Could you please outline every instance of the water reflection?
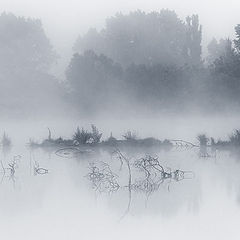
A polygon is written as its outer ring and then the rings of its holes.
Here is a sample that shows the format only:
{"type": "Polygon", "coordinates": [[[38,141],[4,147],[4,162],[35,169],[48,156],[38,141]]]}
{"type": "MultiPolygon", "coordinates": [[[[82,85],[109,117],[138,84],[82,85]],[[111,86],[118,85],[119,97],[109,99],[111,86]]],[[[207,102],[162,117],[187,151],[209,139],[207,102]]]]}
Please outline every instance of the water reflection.
{"type": "MultiPolygon", "coordinates": [[[[160,151],[156,149],[150,152],[140,153],[113,149],[109,150],[99,150],[94,153],[67,153],[70,149],[32,149],[25,147],[21,149],[21,156],[16,154],[19,148],[13,146],[12,150],[2,152],[1,161],[1,181],[0,194],[6,198],[0,198],[3,207],[8,205],[7,199],[16,197],[25,200],[30,193],[35,193],[36,204],[45,199],[46,203],[51,198],[53,189],[61,186],[61,195],[66,193],[70,185],[74,184],[76,193],[88,201],[92,190],[99,203],[104,203],[120,217],[128,215],[134,216],[145,215],[160,215],[166,217],[173,217],[183,210],[187,213],[198,213],[207,199],[216,197],[216,202],[218,198],[234,199],[239,205],[240,187],[239,162],[227,152],[222,151],[214,158],[199,157],[197,150],[191,148],[186,151],[160,151]],[[8,193],[11,185],[15,187],[14,192],[8,193]]],[[[26,212],[29,206],[25,205],[26,212]]]]}
{"type": "MultiPolygon", "coordinates": [[[[115,190],[110,192],[116,194],[118,194],[118,198],[124,198],[120,196],[119,190],[120,192],[122,190],[123,197],[125,195],[123,191],[128,190],[128,200],[126,204],[126,209],[124,212],[123,217],[125,216],[140,203],[143,198],[144,200],[144,204],[141,208],[146,210],[151,195],[156,195],[161,198],[163,197],[158,195],[159,192],[166,191],[162,194],[169,195],[170,189],[171,184],[182,181],[186,179],[193,179],[195,174],[191,171],[184,171],[179,169],[173,170],[170,168],[164,168],[160,163],[158,157],[152,157],[151,155],[147,155],[141,158],[135,159],[126,157],[120,150],[116,150],[114,153],[116,157],[120,163],[120,169],[117,169],[115,165],[114,158],[111,158],[112,162],[109,163],[118,173],[113,175],[118,177],[113,179],[112,178],[108,179],[107,183],[105,182],[107,187],[103,189],[109,193],[109,187],[107,186],[113,187],[117,185],[118,187],[113,189],[115,190]]],[[[104,171],[101,171],[98,167],[97,172],[93,171],[89,174],[97,174],[97,180],[102,181],[105,177],[104,171]],[[100,179],[98,178],[100,175],[100,179]]],[[[138,211],[133,210],[137,215],[142,210],[138,211]]],[[[165,203],[165,210],[168,204],[169,203],[165,203]]],[[[109,170],[106,175],[108,178],[109,174],[109,170]]],[[[107,168],[110,169],[109,165],[107,163],[107,168]]],[[[158,208],[157,204],[154,208],[158,208]]],[[[182,196],[178,196],[177,199],[178,199],[182,196]]],[[[94,189],[98,191],[98,188],[94,189]]]]}

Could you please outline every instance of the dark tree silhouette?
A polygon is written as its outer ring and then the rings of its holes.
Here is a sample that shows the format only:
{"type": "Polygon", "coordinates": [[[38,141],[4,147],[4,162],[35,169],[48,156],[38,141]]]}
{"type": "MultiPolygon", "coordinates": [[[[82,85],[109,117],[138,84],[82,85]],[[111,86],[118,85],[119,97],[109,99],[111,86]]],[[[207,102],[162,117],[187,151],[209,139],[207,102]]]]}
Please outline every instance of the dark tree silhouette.
{"type": "Polygon", "coordinates": [[[0,94],[2,97],[0,101],[0,107],[1,113],[12,110],[16,114],[24,112],[24,108],[27,112],[31,109],[37,110],[36,106],[41,106],[49,101],[60,89],[60,87],[57,81],[50,73],[51,67],[57,59],[57,55],[50,43],[44,31],[40,20],[21,17],[17,17],[11,13],[7,14],[3,12],[0,16],[0,94]]]}
{"type": "Polygon", "coordinates": [[[192,17],[188,17],[186,23],[179,19],[176,13],[167,9],[157,12],[146,13],[139,10],[125,15],[119,13],[112,17],[107,19],[105,28],[99,32],[91,28],[88,33],[84,36],[79,37],[74,47],[74,51],[81,53],[90,49],[94,51],[98,54],[103,54],[111,58],[115,61],[120,63],[124,67],[126,67],[133,63],[136,64],[145,64],[147,65],[162,64],[182,66],[187,63],[196,65],[200,63],[201,59],[201,26],[199,26],[198,15],[193,15],[192,17]]]}
{"type": "Polygon", "coordinates": [[[122,69],[120,65],[116,64],[110,59],[103,55],[97,55],[92,51],[86,51],[83,55],[75,54],[72,59],[67,69],[66,74],[68,80],[72,89],[72,94],[75,101],[77,105],[79,104],[90,111],[95,110],[99,107],[108,105],[108,103],[114,105],[114,94],[116,98],[118,94],[117,88],[120,82],[119,80],[122,74],[122,69]]]}
{"type": "Polygon", "coordinates": [[[202,36],[202,27],[199,23],[199,20],[198,15],[192,15],[190,18],[189,15],[186,19],[187,36],[186,49],[186,53],[189,66],[190,65],[196,65],[196,66],[200,65],[201,61],[201,56],[202,50],[201,46],[202,36]]]}
{"type": "Polygon", "coordinates": [[[4,13],[0,15],[0,49],[1,53],[0,55],[1,69],[7,72],[11,72],[11,74],[14,70],[17,74],[24,71],[38,71],[47,72],[56,59],[57,56],[43,30],[40,20],[30,19],[26,19],[22,17],[16,17],[15,15],[4,13]]]}

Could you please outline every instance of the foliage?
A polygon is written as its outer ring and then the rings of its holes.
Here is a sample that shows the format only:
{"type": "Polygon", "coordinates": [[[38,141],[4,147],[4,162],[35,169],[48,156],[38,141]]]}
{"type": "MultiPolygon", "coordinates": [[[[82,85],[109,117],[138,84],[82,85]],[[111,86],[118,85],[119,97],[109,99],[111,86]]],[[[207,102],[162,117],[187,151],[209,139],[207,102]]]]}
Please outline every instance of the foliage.
{"type": "Polygon", "coordinates": [[[201,61],[202,46],[201,48],[202,34],[202,27],[199,22],[199,18],[198,15],[193,15],[190,17],[189,15],[186,19],[186,24],[187,32],[186,30],[187,39],[186,46],[187,50],[186,50],[188,62],[187,63],[191,65],[197,66],[201,64],[202,60],[201,61]]]}
{"type": "Polygon", "coordinates": [[[7,71],[18,73],[29,70],[34,71],[47,71],[55,61],[57,56],[52,47],[48,39],[45,34],[40,20],[21,17],[18,17],[12,14],[1,13],[0,18],[0,48],[1,53],[0,55],[1,69],[7,71]]]}
{"type": "Polygon", "coordinates": [[[214,61],[227,54],[226,52],[230,43],[232,46],[231,40],[229,39],[220,39],[218,42],[214,37],[209,44],[208,43],[208,47],[207,45],[208,50],[208,54],[207,59],[209,65],[214,64],[214,61]]]}
{"type": "Polygon", "coordinates": [[[234,41],[235,48],[237,53],[240,54],[240,24],[237,24],[239,25],[235,26],[236,39],[234,41]]]}
{"type": "Polygon", "coordinates": [[[236,26],[235,31],[236,29],[236,39],[232,41],[233,40],[227,39],[222,39],[218,42],[215,40],[212,41],[208,48],[209,50],[209,54],[210,64],[209,68],[211,72],[211,76],[208,82],[209,89],[213,96],[214,92],[214,98],[218,101],[220,106],[224,106],[228,108],[229,106],[238,108],[240,101],[239,95],[240,87],[239,81],[240,77],[240,72],[239,68],[240,64],[239,39],[240,34],[239,30],[239,26],[236,26]]]}
{"type": "Polygon", "coordinates": [[[238,129],[236,129],[229,138],[229,140],[231,145],[236,147],[240,147],[240,130],[238,129]]]}
{"type": "Polygon", "coordinates": [[[75,54],[72,59],[66,71],[66,76],[72,90],[70,95],[73,97],[73,101],[71,103],[86,109],[89,111],[93,110],[94,112],[98,110],[98,106],[102,106],[106,107],[106,105],[111,98],[113,103],[114,101],[112,92],[115,92],[118,87],[122,73],[122,67],[115,63],[110,59],[103,55],[97,55],[92,51],[86,51],[83,55],[75,54]]]}
{"type": "Polygon", "coordinates": [[[92,135],[92,134],[83,128],[82,127],[80,131],[80,129],[79,126],[73,136],[73,140],[77,142],[79,144],[85,144],[89,143],[90,139],[91,141],[92,135]]]}
{"type": "Polygon", "coordinates": [[[186,68],[178,68],[174,66],[152,65],[154,66],[138,65],[132,64],[126,69],[122,68],[112,60],[102,55],[98,55],[90,50],[81,55],[75,53],[67,70],[66,75],[72,89],[71,96],[72,98],[71,103],[80,109],[94,113],[108,109],[112,110],[116,107],[127,102],[133,105],[137,105],[142,104],[143,107],[151,105],[152,108],[153,102],[156,103],[156,107],[166,108],[170,105],[178,105],[183,104],[185,100],[190,98],[190,92],[191,88],[190,79],[192,72],[186,68]]]}
{"type": "Polygon", "coordinates": [[[91,28],[88,33],[77,40],[73,50],[79,53],[74,55],[66,73],[67,78],[72,88],[72,103],[84,111],[87,109],[92,113],[103,111],[129,107],[135,111],[164,111],[172,111],[187,110],[198,107],[199,110],[213,112],[224,110],[228,111],[229,105],[234,108],[239,109],[240,99],[239,95],[240,87],[240,25],[235,26],[236,40],[225,39],[213,40],[208,46],[209,55],[206,60],[208,65],[204,66],[201,54],[202,28],[197,15],[188,16],[184,21],[180,20],[175,12],[166,9],[159,12],[146,13],[141,11],[137,11],[126,14],[118,14],[106,20],[106,27],[100,31],[91,28]]]}
{"type": "Polygon", "coordinates": [[[90,132],[81,127],[81,131],[79,127],[78,127],[75,133],[74,132],[73,140],[79,144],[88,144],[86,143],[96,144],[100,142],[102,136],[102,132],[101,134],[98,129],[95,125],[91,124],[92,132],[90,132]]]}
{"type": "Polygon", "coordinates": [[[0,16],[0,93],[1,97],[0,104],[0,111],[8,113],[10,112],[15,115],[23,115],[26,113],[41,111],[44,105],[44,111],[51,106],[53,102],[60,101],[60,95],[63,89],[55,77],[49,73],[56,62],[58,57],[49,40],[44,31],[41,21],[38,19],[18,17],[10,13],[2,13],[0,16]]]}
{"type": "Polygon", "coordinates": [[[123,136],[125,140],[130,140],[128,141],[137,140],[137,133],[134,131],[127,131],[126,134],[125,132],[123,136]]]}
{"type": "Polygon", "coordinates": [[[224,39],[226,40],[220,39],[219,43],[215,40],[212,41],[208,47],[208,48],[210,52],[210,58],[214,59],[213,64],[214,72],[216,73],[220,73],[225,74],[230,77],[232,78],[236,77],[239,78],[240,76],[240,72],[239,68],[240,62],[240,25],[237,25],[235,28],[236,37],[233,41],[229,39],[224,39]]]}
{"type": "MultiPolygon", "coordinates": [[[[119,109],[129,110],[131,113],[143,110],[144,114],[149,111],[155,112],[160,110],[167,111],[187,111],[196,107],[200,110],[213,112],[217,111],[228,110],[232,107],[239,111],[240,97],[240,24],[235,26],[236,39],[213,39],[208,46],[207,65],[203,65],[201,40],[202,42],[202,28],[197,15],[188,16],[185,20],[181,20],[174,11],[164,9],[158,12],[146,13],[138,10],[127,14],[119,13],[112,17],[107,19],[105,26],[102,30],[90,29],[87,34],[79,37],[74,46],[74,54],[66,70],[66,82],[60,84],[58,80],[49,73],[57,59],[57,55],[44,31],[41,21],[37,19],[26,18],[4,13],[0,15],[0,111],[3,112],[13,108],[14,114],[28,113],[34,109],[39,109],[42,105],[44,110],[52,104],[55,111],[55,105],[63,100],[68,100],[69,106],[85,113],[96,114],[103,111],[119,111],[119,109]]],[[[90,139],[94,142],[99,142],[101,138],[99,132],[95,132],[95,136],[90,139]]]]}
{"type": "Polygon", "coordinates": [[[205,134],[199,134],[197,137],[198,142],[199,140],[200,146],[207,146],[209,140],[205,134]]]}
{"type": "Polygon", "coordinates": [[[160,10],[162,11],[146,13],[139,10],[125,14],[119,13],[112,17],[107,19],[106,22],[105,28],[98,32],[96,29],[90,29],[85,36],[80,36],[75,44],[74,49],[75,52],[82,53],[90,48],[98,54],[103,54],[111,58],[115,61],[126,67],[132,64],[144,64],[148,65],[157,64],[162,64],[182,66],[186,63],[193,64],[200,64],[201,48],[201,27],[199,24],[198,16],[194,15],[187,18],[185,22],[180,19],[175,12],[167,9],[160,10]]]}
{"type": "Polygon", "coordinates": [[[91,136],[92,138],[92,142],[96,144],[100,142],[102,135],[102,133],[100,133],[96,126],[92,124],[91,126],[92,130],[91,136]]]}

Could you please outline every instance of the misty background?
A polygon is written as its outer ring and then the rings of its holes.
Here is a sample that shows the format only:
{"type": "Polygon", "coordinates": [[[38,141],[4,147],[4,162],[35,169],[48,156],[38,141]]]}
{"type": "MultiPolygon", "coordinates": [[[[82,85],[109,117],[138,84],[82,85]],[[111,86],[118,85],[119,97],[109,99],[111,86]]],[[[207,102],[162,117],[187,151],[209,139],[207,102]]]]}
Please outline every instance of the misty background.
{"type": "Polygon", "coordinates": [[[69,115],[94,116],[101,114],[128,114],[137,113],[141,115],[157,113],[209,113],[214,114],[219,112],[234,113],[239,109],[239,103],[240,71],[238,70],[240,61],[240,26],[234,1],[211,1],[211,3],[195,1],[185,1],[180,3],[175,1],[167,1],[146,3],[139,1],[130,1],[132,3],[107,1],[82,3],[78,1],[72,1],[57,3],[53,1],[29,2],[1,1],[0,32],[0,46],[1,88],[0,111],[3,118],[7,116],[30,117],[30,116],[63,115],[67,111],[69,115]]]}
{"type": "Polygon", "coordinates": [[[238,1],[174,0],[134,0],[130,1],[96,0],[83,1],[77,0],[34,0],[0,0],[0,237],[11,240],[18,239],[106,239],[239,239],[240,201],[240,166],[239,162],[240,146],[239,113],[240,107],[240,28],[239,5],[238,1]]]}

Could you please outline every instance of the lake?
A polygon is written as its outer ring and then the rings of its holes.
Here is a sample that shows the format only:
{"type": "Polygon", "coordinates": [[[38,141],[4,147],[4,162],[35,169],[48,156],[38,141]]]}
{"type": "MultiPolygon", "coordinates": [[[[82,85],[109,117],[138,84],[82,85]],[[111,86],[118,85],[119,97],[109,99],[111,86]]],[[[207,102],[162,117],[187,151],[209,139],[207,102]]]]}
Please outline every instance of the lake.
{"type": "MultiPolygon", "coordinates": [[[[130,161],[132,182],[135,186],[129,195],[128,181],[129,177],[128,166],[124,160],[122,165],[118,157],[110,151],[101,150],[89,155],[82,154],[77,156],[72,155],[60,156],[55,154],[55,150],[37,148],[29,149],[26,145],[30,137],[40,141],[48,136],[47,127],[51,128],[53,136],[71,137],[77,125],[88,127],[88,121],[25,121],[2,123],[2,129],[6,131],[12,139],[13,145],[10,151],[1,151],[1,160],[6,170],[5,176],[1,172],[0,199],[0,223],[1,235],[6,239],[123,239],[177,239],[240,239],[237,223],[240,219],[240,160],[228,152],[218,152],[216,157],[203,158],[199,157],[199,148],[193,148],[175,147],[168,151],[160,149],[151,149],[151,151],[124,151],[120,152],[130,161]],[[162,179],[157,170],[152,174],[153,178],[159,183],[157,189],[142,189],[135,187],[138,183],[146,178],[145,172],[136,167],[136,161],[149,154],[157,158],[166,173],[172,173],[177,170],[186,171],[186,178],[177,180],[172,177],[162,179]],[[100,185],[89,178],[91,171],[98,169],[99,176],[108,176],[100,185]],[[109,178],[120,186],[113,191],[109,191],[109,178]],[[16,162],[14,178],[12,178],[9,164],[13,164],[14,158],[16,162]],[[47,173],[39,174],[34,171],[38,168],[45,169],[47,173]]],[[[104,133],[104,138],[108,137],[111,131],[119,139],[124,131],[131,129],[136,130],[141,137],[152,136],[162,139],[182,139],[196,143],[196,134],[203,132],[209,133],[210,136],[227,138],[233,129],[237,127],[238,119],[230,118],[226,121],[212,119],[208,121],[204,118],[193,121],[182,118],[168,120],[164,119],[130,121],[120,120],[106,122],[95,119],[95,123],[104,133]]]]}

